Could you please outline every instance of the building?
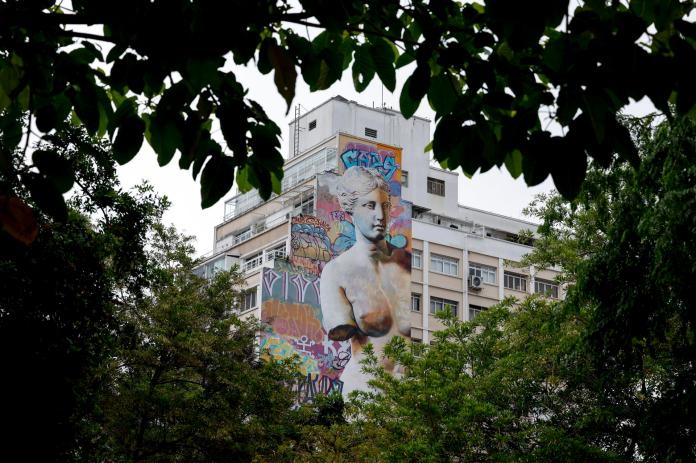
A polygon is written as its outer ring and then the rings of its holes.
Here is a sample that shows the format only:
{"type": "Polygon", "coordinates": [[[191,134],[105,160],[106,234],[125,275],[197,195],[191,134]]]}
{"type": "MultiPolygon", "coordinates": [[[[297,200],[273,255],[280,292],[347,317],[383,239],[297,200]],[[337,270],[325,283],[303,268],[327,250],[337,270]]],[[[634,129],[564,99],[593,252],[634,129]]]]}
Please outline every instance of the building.
{"type": "Polygon", "coordinates": [[[223,221],[215,227],[213,251],[207,255],[198,271],[203,277],[238,264],[246,276],[248,290],[240,309],[243,315],[261,317],[261,268],[272,267],[275,259],[287,257],[289,247],[290,219],[300,214],[312,216],[315,206],[317,174],[337,169],[337,151],[339,135],[346,134],[373,143],[395,146],[402,149],[401,196],[412,203],[411,339],[428,343],[432,332],[442,328],[441,322],[433,315],[440,310],[451,310],[460,320],[468,320],[508,295],[523,298],[536,291],[558,298],[563,290],[554,281],[556,271],[514,267],[511,263],[518,262],[531,248],[525,242],[525,231],[535,229],[535,224],[458,204],[458,174],[434,167],[424,149],[430,138],[430,120],[416,117],[407,120],[392,109],[366,107],[337,95],[290,123],[290,140],[281,193],[264,202],[255,191],[236,195],[226,201],[223,221]]]}

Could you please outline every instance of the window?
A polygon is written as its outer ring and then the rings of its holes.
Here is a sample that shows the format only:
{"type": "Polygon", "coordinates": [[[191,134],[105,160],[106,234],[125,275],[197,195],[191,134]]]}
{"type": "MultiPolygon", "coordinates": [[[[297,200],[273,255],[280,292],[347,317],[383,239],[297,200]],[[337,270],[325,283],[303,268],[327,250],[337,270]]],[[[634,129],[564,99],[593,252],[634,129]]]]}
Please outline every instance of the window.
{"type": "Polygon", "coordinates": [[[265,250],[266,261],[273,260],[277,258],[285,258],[287,255],[286,249],[286,245],[287,244],[283,243],[273,248],[265,250]]]}
{"type": "Polygon", "coordinates": [[[408,171],[402,170],[401,175],[401,185],[405,187],[408,187],[408,171]]]}
{"type": "Polygon", "coordinates": [[[416,293],[412,293],[411,296],[411,310],[414,312],[420,312],[421,310],[421,294],[416,293]]]}
{"type": "Polygon", "coordinates": [[[254,287],[250,289],[245,291],[244,292],[241,297],[241,304],[240,311],[246,311],[256,307],[257,288],[254,287]]]}
{"type": "Polygon", "coordinates": [[[496,284],[496,268],[478,264],[473,263],[469,265],[469,275],[474,276],[479,276],[484,283],[492,284],[496,284]]]}
{"type": "Polygon", "coordinates": [[[535,293],[539,293],[557,299],[559,295],[559,289],[558,284],[546,280],[536,279],[535,282],[535,293]]]}
{"type": "Polygon", "coordinates": [[[413,249],[412,254],[412,268],[421,269],[422,267],[422,254],[421,250],[413,249]]]}
{"type": "Polygon", "coordinates": [[[244,262],[242,267],[244,271],[250,271],[262,265],[263,261],[263,253],[259,252],[259,253],[244,258],[244,262]]]}
{"type": "Polygon", "coordinates": [[[310,131],[316,128],[317,124],[317,120],[313,120],[309,122],[309,126],[308,127],[310,131]]]}
{"type": "Polygon", "coordinates": [[[527,281],[525,276],[512,273],[504,272],[504,288],[525,292],[527,291],[527,281]]]}
{"type": "Polygon", "coordinates": [[[427,192],[433,194],[441,196],[445,196],[445,181],[428,177],[427,180],[427,192]]]}
{"type": "Polygon", "coordinates": [[[365,127],[365,136],[373,138],[377,138],[377,130],[375,129],[365,127]]]}
{"type": "Polygon", "coordinates": [[[455,316],[457,316],[458,306],[458,302],[436,297],[430,297],[430,314],[435,314],[440,311],[447,311],[451,312],[455,316]]]}
{"type": "Polygon", "coordinates": [[[458,274],[458,259],[440,255],[436,254],[431,254],[430,270],[437,272],[455,276],[459,275],[458,274]]]}
{"type": "Polygon", "coordinates": [[[293,215],[300,215],[298,214],[307,215],[312,215],[314,212],[314,200],[313,195],[305,198],[298,202],[294,203],[294,208],[293,215]]]}
{"type": "Polygon", "coordinates": [[[485,307],[474,305],[469,305],[469,316],[468,320],[470,321],[475,319],[476,316],[486,309],[485,307]]]}

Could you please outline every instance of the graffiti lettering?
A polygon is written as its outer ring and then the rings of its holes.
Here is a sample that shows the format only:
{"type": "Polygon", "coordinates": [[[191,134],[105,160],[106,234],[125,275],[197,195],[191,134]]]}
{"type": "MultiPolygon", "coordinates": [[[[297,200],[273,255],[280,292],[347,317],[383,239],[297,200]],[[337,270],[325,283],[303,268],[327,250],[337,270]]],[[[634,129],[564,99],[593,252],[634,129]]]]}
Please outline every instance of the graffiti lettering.
{"type": "Polygon", "coordinates": [[[311,402],[319,394],[327,395],[332,392],[342,393],[344,383],[339,379],[334,379],[324,375],[317,375],[307,374],[306,378],[299,380],[294,388],[297,394],[298,402],[303,403],[311,402]]]}
{"type": "Polygon", "coordinates": [[[373,150],[369,151],[352,148],[347,150],[341,155],[341,159],[346,169],[353,166],[360,166],[374,168],[378,170],[384,177],[387,181],[391,180],[398,167],[393,154],[378,153],[373,150]]]}

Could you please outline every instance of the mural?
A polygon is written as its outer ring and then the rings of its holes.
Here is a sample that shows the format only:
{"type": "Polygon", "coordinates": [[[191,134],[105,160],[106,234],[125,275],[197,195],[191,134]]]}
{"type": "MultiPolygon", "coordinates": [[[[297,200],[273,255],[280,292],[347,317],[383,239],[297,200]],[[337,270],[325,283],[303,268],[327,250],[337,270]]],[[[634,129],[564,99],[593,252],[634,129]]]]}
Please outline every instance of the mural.
{"type": "MultiPolygon", "coordinates": [[[[297,387],[299,401],[311,400],[315,394],[339,391],[345,394],[357,389],[365,389],[367,380],[361,372],[360,364],[365,344],[372,343],[378,355],[393,336],[410,337],[411,205],[401,199],[401,149],[339,135],[338,173],[331,172],[318,175],[314,216],[294,216],[291,221],[290,252],[289,263],[278,263],[275,269],[263,269],[262,318],[269,325],[261,340],[264,355],[275,358],[286,358],[296,354],[300,360],[305,381],[297,387]]],[[[398,373],[394,365],[385,363],[386,370],[398,373]]]]}

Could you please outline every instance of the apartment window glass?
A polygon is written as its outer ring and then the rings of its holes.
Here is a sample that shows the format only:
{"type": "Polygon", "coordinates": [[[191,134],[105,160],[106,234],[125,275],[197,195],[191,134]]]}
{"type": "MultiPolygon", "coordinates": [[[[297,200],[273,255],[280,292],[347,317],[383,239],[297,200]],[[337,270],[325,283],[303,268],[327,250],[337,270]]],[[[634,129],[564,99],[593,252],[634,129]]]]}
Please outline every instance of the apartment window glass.
{"type": "Polygon", "coordinates": [[[476,316],[486,309],[485,307],[474,305],[469,305],[469,315],[468,319],[469,321],[474,320],[476,316]]]}
{"type": "Polygon", "coordinates": [[[427,193],[433,194],[441,196],[445,196],[445,181],[428,177],[427,180],[427,193]]]}
{"type": "Polygon", "coordinates": [[[309,129],[310,131],[316,128],[317,124],[317,120],[313,120],[309,122],[309,129]]]}
{"type": "Polygon", "coordinates": [[[437,272],[455,276],[459,275],[458,274],[458,259],[436,254],[431,254],[430,270],[437,272]]]}
{"type": "Polygon", "coordinates": [[[457,316],[458,308],[458,302],[436,297],[430,297],[430,314],[435,314],[440,311],[447,311],[453,314],[451,315],[457,316]]]}
{"type": "Polygon", "coordinates": [[[422,254],[421,250],[413,249],[412,254],[412,268],[421,269],[422,267],[422,254]]]}
{"type": "Polygon", "coordinates": [[[243,293],[241,303],[241,311],[246,311],[256,307],[257,288],[253,287],[243,293]]]}
{"type": "Polygon", "coordinates": [[[504,275],[504,286],[505,288],[519,291],[523,292],[527,292],[527,281],[525,276],[513,273],[505,272],[504,275]]]}
{"type": "Polygon", "coordinates": [[[313,195],[299,201],[294,204],[294,214],[296,215],[300,214],[305,215],[312,215],[314,212],[314,200],[313,195]]]}
{"type": "Polygon", "coordinates": [[[377,138],[377,130],[375,129],[370,128],[366,127],[365,130],[365,136],[373,138],[377,138]]]}
{"type": "Polygon", "coordinates": [[[402,170],[401,175],[401,182],[402,186],[407,187],[408,187],[408,171],[402,170]]]}
{"type": "Polygon", "coordinates": [[[554,298],[558,298],[559,293],[559,289],[558,284],[547,280],[535,279],[535,293],[539,293],[554,298]]]}
{"type": "Polygon", "coordinates": [[[416,293],[412,293],[411,296],[411,310],[414,312],[420,312],[421,310],[421,294],[416,293]]]}
{"type": "Polygon", "coordinates": [[[484,283],[492,284],[496,284],[496,268],[478,264],[473,263],[469,265],[469,275],[474,276],[479,276],[484,283]]]}
{"type": "Polygon", "coordinates": [[[263,252],[258,253],[244,258],[243,269],[245,271],[249,271],[254,269],[262,265],[263,261],[263,252]]]}

